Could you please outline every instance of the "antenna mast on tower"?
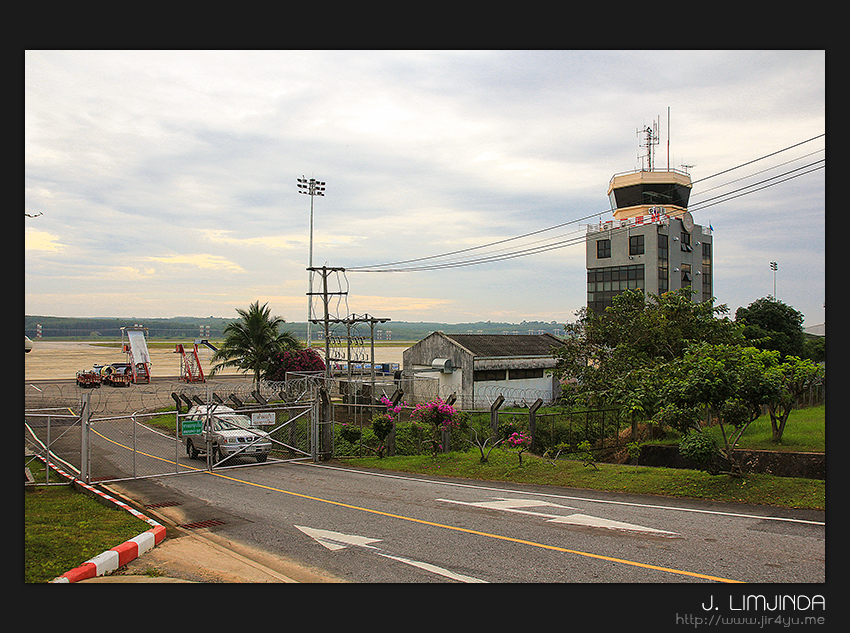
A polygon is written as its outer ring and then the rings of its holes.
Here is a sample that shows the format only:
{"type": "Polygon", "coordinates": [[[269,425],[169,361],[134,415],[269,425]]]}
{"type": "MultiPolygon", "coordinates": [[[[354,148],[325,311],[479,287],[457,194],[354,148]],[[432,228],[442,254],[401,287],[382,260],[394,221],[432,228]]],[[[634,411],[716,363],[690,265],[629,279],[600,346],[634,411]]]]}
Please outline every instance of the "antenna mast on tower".
{"type": "Polygon", "coordinates": [[[646,156],[648,164],[648,171],[653,171],[653,147],[659,144],[658,125],[656,121],[653,121],[652,127],[646,126],[641,130],[637,130],[637,135],[644,134],[645,136],[645,141],[639,146],[648,148],[646,156]]]}

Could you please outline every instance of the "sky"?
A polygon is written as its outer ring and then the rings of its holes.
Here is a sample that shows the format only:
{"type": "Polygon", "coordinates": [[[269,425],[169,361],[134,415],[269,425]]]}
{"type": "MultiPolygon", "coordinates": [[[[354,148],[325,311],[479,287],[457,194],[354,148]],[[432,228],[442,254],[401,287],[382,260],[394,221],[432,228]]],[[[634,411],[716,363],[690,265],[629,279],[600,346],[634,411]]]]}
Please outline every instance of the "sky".
{"type": "MultiPolygon", "coordinates": [[[[484,321],[567,323],[586,305],[585,226],[613,218],[606,192],[612,175],[645,167],[642,129],[657,124],[654,166],[688,170],[694,181],[690,209],[696,223],[713,227],[715,301],[734,310],[773,294],[803,314],[805,327],[825,323],[825,51],[174,51],[25,51],[24,56],[25,315],[80,317],[163,318],[185,316],[234,318],[256,300],[289,323],[307,320],[312,204],[312,265],[340,269],[328,274],[331,316],[367,315],[398,321],[461,323],[484,321]],[[324,196],[299,195],[298,177],[326,182],[324,196]]],[[[322,317],[325,306],[316,299],[312,314],[322,317]]],[[[323,286],[319,273],[312,278],[314,292],[323,286]]]]}

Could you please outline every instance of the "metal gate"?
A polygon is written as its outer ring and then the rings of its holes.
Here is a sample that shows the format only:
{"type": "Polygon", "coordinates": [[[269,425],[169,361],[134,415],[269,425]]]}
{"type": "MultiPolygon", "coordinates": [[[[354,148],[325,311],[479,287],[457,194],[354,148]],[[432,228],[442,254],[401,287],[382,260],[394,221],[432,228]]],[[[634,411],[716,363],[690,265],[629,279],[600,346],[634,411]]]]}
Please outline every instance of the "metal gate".
{"type": "MultiPolygon", "coordinates": [[[[140,411],[115,415],[92,414],[91,393],[82,393],[77,408],[29,409],[25,411],[25,459],[41,459],[70,472],[86,483],[102,482],[203,472],[228,468],[241,468],[259,464],[303,460],[318,460],[320,456],[320,398],[302,398],[297,402],[266,402],[228,407],[210,393],[206,402],[195,393],[191,398],[171,392],[178,406],[175,412],[140,411]],[[255,441],[243,442],[226,455],[219,456],[215,450],[205,450],[203,459],[193,459],[187,450],[185,430],[195,432],[185,424],[191,418],[190,411],[203,408],[210,410],[228,410],[251,419],[262,432],[262,438],[272,445],[267,457],[260,462],[252,451],[255,441]]],[[[254,432],[258,442],[261,433],[254,432]]]]}

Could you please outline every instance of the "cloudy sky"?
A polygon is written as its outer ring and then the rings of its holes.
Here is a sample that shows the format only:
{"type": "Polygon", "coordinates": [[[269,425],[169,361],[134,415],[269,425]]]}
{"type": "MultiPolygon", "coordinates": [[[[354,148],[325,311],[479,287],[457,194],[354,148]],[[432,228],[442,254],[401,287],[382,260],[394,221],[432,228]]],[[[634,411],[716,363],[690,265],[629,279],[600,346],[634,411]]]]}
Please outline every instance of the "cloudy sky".
{"type": "Polygon", "coordinates": [[[205,316],[236,318],[236,310],[258,300],[289,322],[306,320],[311,198],[298,193],[297,177],[326,181],[325,197],[314,197],[313,265],[347,269],[328,278],[335,295],[332,314],[367,314],[399,321],[571,321],[586,301],[584,225],[612,218],[606,189],[613,174],[642,168],[639,129],[660,123],[654,164],[688,170],[695,181],[690,205],[696,223],[714,227],[716,300],[734,310],[775,292],[770,261],[777,261],[776,297],[805,314],[805,327],[825,323],[825,55],[824,51],[29,51],[25,52],[25,214],[25,258],[25,313],[30,315],[144,317],[205,316]],[[373,266],[397,262],[388,272],[373,266]]]}

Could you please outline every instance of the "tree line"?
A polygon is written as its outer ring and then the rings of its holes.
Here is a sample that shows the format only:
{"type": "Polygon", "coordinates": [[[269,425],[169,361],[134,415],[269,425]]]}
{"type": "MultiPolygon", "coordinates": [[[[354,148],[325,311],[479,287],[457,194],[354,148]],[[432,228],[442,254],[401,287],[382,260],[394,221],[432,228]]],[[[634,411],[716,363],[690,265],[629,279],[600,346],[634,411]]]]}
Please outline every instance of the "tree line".
{"type": "Polygon", "coordinates": [[[802,330],[803,314],[769,296],[737,310],[734,319],[730,319],[728,305],[692,301],[693,289],[685,288],[658,296],[631,289],[615,297],[612,305],[599,314],[585,307],[578,312],[578,321],[567,325],[565,344],[554,352],[558,363],[553,373],[563,381],[562,396],[564,404],[592,407],[617,407],[634,418],[675,429],[685,435],[679,450],[711,466],[719,455],[729,462],[732,474],[742,473],[734,451],[738,440],[766,406],[770,415],[774,442],[780,443],[793,402],[803,393],[825,379],[824,348],[808,341],[802,330]],[[706,408],[721,429],[722,445],[717,445],[702,429],[706,408]]]}

